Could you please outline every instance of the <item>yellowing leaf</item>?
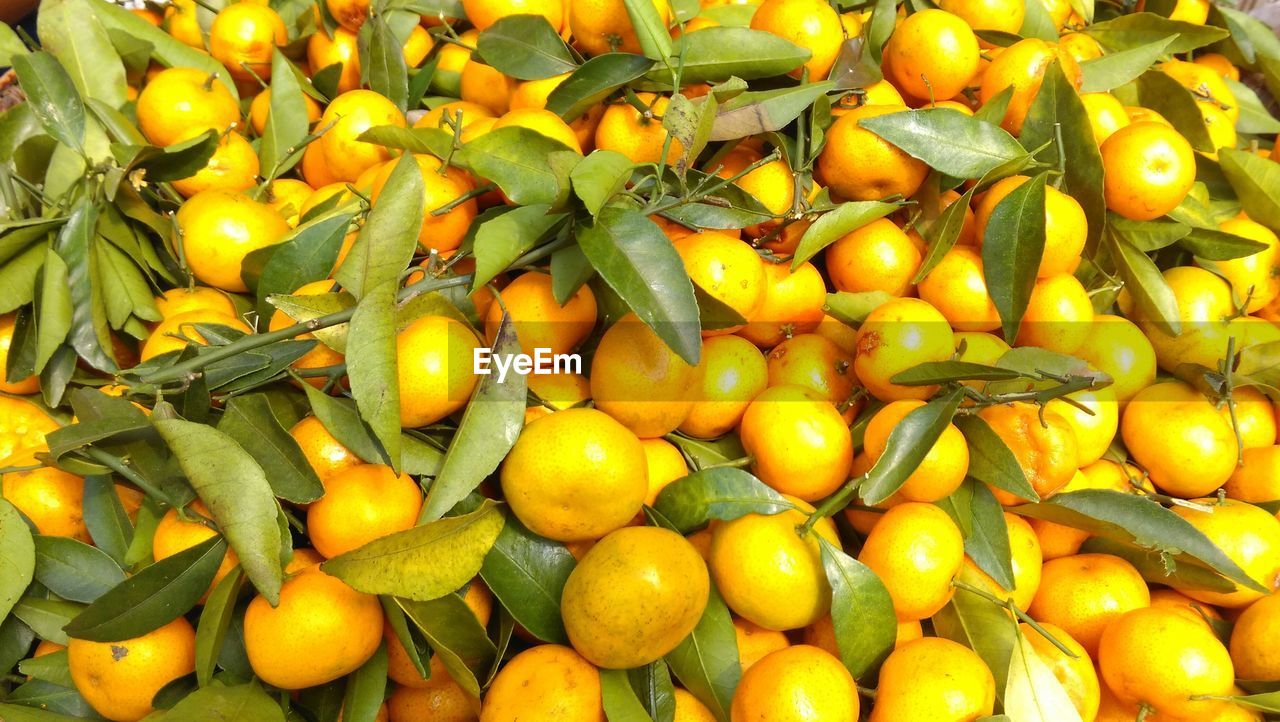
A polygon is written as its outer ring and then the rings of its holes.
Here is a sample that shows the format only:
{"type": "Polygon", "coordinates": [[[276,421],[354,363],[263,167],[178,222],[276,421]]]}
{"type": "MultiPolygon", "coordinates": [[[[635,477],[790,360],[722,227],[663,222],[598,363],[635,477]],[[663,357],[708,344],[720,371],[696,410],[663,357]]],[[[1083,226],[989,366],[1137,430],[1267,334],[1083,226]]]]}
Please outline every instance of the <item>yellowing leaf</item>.
{"type": "Polygon", "coordinates": [[[1004,696],[1004,712],[1011,722],[1081,722],[1081,718],[1062,685],[1038,654],[1025,635],[1019,634],[1013,649],[1004,696]]]}

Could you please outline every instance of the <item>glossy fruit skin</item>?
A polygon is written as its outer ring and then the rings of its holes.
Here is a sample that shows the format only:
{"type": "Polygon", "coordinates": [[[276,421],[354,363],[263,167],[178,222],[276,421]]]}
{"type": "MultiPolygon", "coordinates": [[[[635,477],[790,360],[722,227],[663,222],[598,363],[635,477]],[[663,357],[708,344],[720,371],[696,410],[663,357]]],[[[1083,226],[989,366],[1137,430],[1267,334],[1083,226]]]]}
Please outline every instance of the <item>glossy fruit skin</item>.
{"type": "Polygon", "coordinates": [[[246,334],[251,332],[251,328],[239,318],[209,311],[195,310],[169,317],[157,324],[141,347],[139,357],[142,362],[169,352],[183,350],[189,343],[203,345],[208,342],[200,331],[198,325],[223,326],[246,334]]]}
{"type": "Polygon", "coordinates": [[[390,149],[356,139],[371,127],[383,125],[406,126],[404,115],[388,99],[372,91],[355,89],[344,93],[333,100],[322,115],[319,123],[320,127],[329,126],[329,130],[314,144],[319,150],[324,166],[334,181],[356,182],[366,170],[392,158],[390,149]]]}
{"type": "Polygon", "coordinates": [[[1045,563],[1036,597],[1027,610],[1034,619],[1053,624],[1065,630],[1093,656],[1097,654],[1099,643],[1107,626],[1125,612],[1150,606],[1150,594],[1145,582],[1133,566],[1121,558],[1104,554],[1083,554],[1056,559],[1045,563]]]}
{"type": "MultiPolygon", "coordinates": [[[[744,672],[765,656],[775,651],[788,647],[791,643],[785,633],[778,631],[765,629],[742,617],[734,617],[733,624],[740,662],[744,672]]],[[[829,614],[822,619],[830,620],[829,614]]],[[[813,626],[823,623],[821,619],[813,626]]]]}
{"type": "Polygon", "coordinates": [[[935,505],[916,502],[905,502],[889,509],[868,535],[858,558],[881,578],[893,599],[894,611],[900,621],[922,620],[933,615],[949,602],[954,593],[952,581],[959,574],[964,562],[963,540],[959,529],[946,513],[935,505]]]}
{"type": "MultiPolygon", "coordinates": [[[[1074,198],[1050,186],[1045,188],[1045,245],[1036,276],[1042,279],[1061,274],[1073,273],[1078,264],[1087,239],[1087,222],[1083,209],[1074,198]]],[[[975,211],[979,245],[985,239],[993,211],[1000,202],[1029,179],[1025,176],[1015,175],[998,181],[984,194],[975,211]]]]}
{"type": "MultiPolygon", "coordinates": [[[[203,521],[212,518],[209,510],[201,501],[197,500],[191,503],[181,516],[177,509],[170,508],[156,525],[152,541],[152,553],[154,560],[158,562],[199,544],[220,533],[203,521]]],[[[229,573],[240,563],[234,550],[228,548],[206,592],[206,595],[229,573]]]]}
{"type": "Polygon", "coordinates": [[[1090,657],[1084,648],[1064,630],[1049,624],[1040,624],[1042,628],[1068,649],[1074,657],[1068,655],[1028,624],[1019,624],[1020,633],[1026,638],[1042,661],[1046,664],[1063,687],[1083,721],[1096,718],[1100,700],[1100,684],[1096,670],[1090,657]]]}
{"type": "Polygon", "coordinates": [[[502,467],[501,482],[507,501],[518,518],[534,532],[555,540],[568,542],[598,539],[626,524],[639,512],[648,492],[647,463],[642,445],[633,433],[599,410],[577,408],[559,411],[534,421],[524,429],[502,467]]]}
{"type": "Polygon", "coordinates": [[[375,596],[358,592],[314,565],[285,580],[280,592],[280,604],[273,608],[263,596],[257,596],[251,601],[245,614],[244,627],[246,653],[256,675],[265,682],[282,689],[300,689],[326,683],[344,676],[358,668],[377,651],[382,639],[384,619],[381,606],[375,596]]]}
{"type": "Polygon", "coordinates": [[[559,32],[564,24],[564,10],[568,5],[557,0],[465,0],[462,5],[467,17],[477,29],[483,31],[499,20],[510,15],[527,14],[542,15],[554,29],[559,32]]]}
{"type": "MultiPolygon", "coordinates": [[[[1022,468],[1024,475],[1041,499],[1049,497],[1069,482],[1079,464],[1078,443],[1073,429],[1059,414],[1050,410],[1041,411],[1037,405],[1024,401],[986,407],[979,412],[979,416],[1009,447],[1022,468]]],[[[1019,504],[1019,498],[1009,492],[999,489],[992,489],[1003,505],[1019,504]]]]}
{"type": "Polygon", "coordinates": [[[917,101],[942,100],[957,96],[977,73],[980,59],[978,38],[963,19],[944,10],[929,9],[911,14],[895,30],[884,50],[889,57],[887,64],[895,86],[917,101]]]}
{"type": "Polygon", "coordinates": [[[52,467],[42,466],[36,469],[10,472],[0,475],[0,486],[4,498],[31,520],[41,535],[68,537],[86,543],[93,543],[84,520],[84,478],[52,467]]]}
{"type": "Polygon", "coordinates": [[[695,393],[695,401],[689,413],[679,427],[680,431],[696,438],[716,438],[724,435],[738,426],[751,401],[767,388],[768,380],[767,362],[760,350],[749,341],[736,335],[707,338],[703,344],[703,378],[695,393]]]}
{"type": "Polygon", "coordinates": [[[481,722],[518,722],[529,719],[568,720],[575,722],[605,722],[598,670],[571,648],[552,644],[543,644],[521,652],[504,665],[492,682],[485,697],[480,718],[481,722]]]}
{"type": "Polygon", "coordinates": [[[861,120],[888,114],[907,111],[905,106],[879,105],[865,105],[839,116],[828,132],[827,143],[819,157],[817,168],[833,193],[849,200],[876,200],[894,195],[912,196],[923,182],[928,172],[928,166],[859,125],[861,120]]]}
{"type": "Polygon", "coordinates": [[[712,712],[701,702],[685,689],[677,687],[675,691],[675,706],[673,722],[715,722],[716,718],[712,712]]]}
{"type": "Polygon", "coordinates": [[[767,31],[810,51],[810,57],[801,67],[791,71],[791,76],[800,78],[805,71],[810,82],[822,80],[826,78],[835,61],[844,38],[839,16],[829,5],[819,0],[765,0],[752,16],[750,25],[752,29],[767,31]]]}
{"type": "Polygon", "coordinates": [[[284,22],[278,14],[268,6],[251,3],[234,3],[227,6],[217,14],[210,29],[210,54],[226,66],[232,77],[239,81],[253,81],[257,77],[268,81],[271,76],[271,57],[277,46],[282,46],[288,42],[288,35],[284,22]]]}
{"type": "Polygon", "coordinates": [[[853,368],[853,356],[827,338],[814,333],[795,335],[776,346],[768,353],[767,362],[769,387],[791,384],[808,388],[833,404],[838,410],[845,409],[854,393],[857,383],[853,368]]]}
{"type": "Polygon", "coordinates": [[[1079,89],[1082,78],[1080,67],[1070,55],[1059,51],[1057,45],[1035,38],[1026,38],[1006,48],[995,58],[984,72],[980,90],[980,100],[984,104],[1008,87],[1013,87],[1013,93],[1001,125],[1006,130],[1015,135],[1019,134],[1028,111],[1042,84],[1046,70],[1056,59],[1068,81],[1079,89]]]}
{"type": "Polygon", "coordinates": [[[860,702],[855,682],[849,672],[837,658],[818,648],[806,645],[796,645],[770,653],[745,672],[734,694],[730,714],[731,722],[816,722],[820,720],[856,720],[859,714],[860,702]]]}
{"type": "Polygon", "coordinates": [[[944,10],[963,18],[975,31],[984,29],[1015,33],[1021,28],[1025,17],[1025,4],[1006,0],[944,0],[938,5],[944,10]]]}
{"type": "Polygon", "coordinates": [[[155,145],[167,146],[177,142],[180,136],[195,129],[224,131],[241,120],[239,107],[227,87],[204,72],[193,68],[170,68],[159,72],[142,90],[136,102],[139,128],[147,139],[155,145]]]}
{"type": "MultiPolygon", "coordinates": [[[[802,539],[795,532],[795,526],[804,523],[812,507],[796,499],[798,509],[771,516],[751,514],[713,526],[708,566],[717,587],[730,609],[740,616],[768,630],[783,631],[805,627],[822,617],[829,610],[830,588],[821,563],[819,544],[814,534],[802,539]],[[775,604],[776,599],[788,599],[788,605],[775,604]]],[[[834,524],[827,518],[815,524],[814,531],[828,542],[839,547],[839,541],[834,524]]]]}
{"type": "Polygon", "coordinates": [[[1091,301],[1087,291],[1073,275],[1064,273],[1039,279],[1034,286],[1015,341],[1017,346],[1035,346],[1070,355],[1076,353],[1083,345],[1091,332],[1094,313],[1091,301]]]}
{"type": "Polygon", "coordinates": [[[870,313],[858,329],[854,369],[863,386],[874,396],[883,401],[930,398],[936,391],[937,386],[905,386],[893,383],[891,379],[899,373],[925,362],[947,360],[954,352],[954,337],[950,326],[942,315],[930,305],[918,299],[904,298],[887,302],[870,313]]]}
{"type": "MultiPolygon", "coordinates": [[[[1266,510],[1248,503],[1232,499],[1201,498],[1196,501],[1210,511],[1178,506],[1173,511],[1203,533],[1217,547],[1269,593],[1273,593],[1280,585],[1280,520],[1266,510]]],[[[1235,590],[1227,593],[1188,588],[1170,583],[1186,595],[1201,602],[1227,608],[1243,608],[1264,597],[1264,592],[1235,584],[1235,590]]]]}
{"type": "Polygon", "coordinates": [[[10,466],[23,466],[37,463],[34,453],[46,449],[45,435],[62,426],[36,405],[26,400],[0,395],[0,463],[10,466]]]}
{"type": "Polygon", "coordinates": [[[976,565],[972,558],[966,556],[964,576],[966,581],[985,590],[997,597],[1011,601],[1021,610],[1026,610],[1030,605],[1040,586],[1044,558],[1038,538],[1029,521],[1009,512],[1004,512],[1003,516],[1006,525],[1011,553],[1011,563],[1014,585],[1012,589],[1005,589],[976,565]]]}
{"type": "Polygon", "coordinates": [[[1280,239],[1268,228],[1250,219],[1237,217],[1228,219],[1219,224],[1219,230],[1265,244],[1265,248],[1247,257],[1216,262],[1215,269],[1229,281],[1236,299],[1242,303],[1247,313],[1254,313],[1265,307],[1280,294],[1280,278],[1276,278],[1280,270],[1280,239]]]}
{"type": "Polygon", "coordinates": [[[957,332],[988,332],[1000,328],[1000,319],[986,284],[982,259],[979,250],[969,246],[957,245],[947,252],[934,268],[918,283],[918,291],[921,299],[935,307],[957,332]]]}
{"type": "MultiPolygon", "coordinates": [[[[442,173],[443,163],[431,156],[416,154],[414,158],[423,181],[423,205],[425,212],[418,236],[419,247],[427,252],[434,250],[442,253],[456,250],[461,244],[477,214],[477,206],[474,198],[457,203],[459,199],[474,189],[471,177],[457,168],[450,168],[442,173]],[[449,211],[440,215],[433,215],[437,210],[456,203],[449,211]]],[[[396,165],[387,162],[374,177],[370,195],[375,204],[396,165]]]]}
{"type": "Polygon", "coordinates": [[[308,507],[307,524],[311,539],[317,551],[329,558],[351,551],[386,535],[412,528],[417,520],[422,501],[422,493],[417,483],[405,473],[396,474],[387,466],[379,464],[358,464],[332,475],[325,484],[325,495],[308,507]]]}
{"type": "Polygon", "coordinates": [[[1094,317],[1093,330],[1076,354],[1113,379],[1111,388],[1119,403],[1125,404],[1140,391],[1153,383],[1156,375],[1156,356],[1151,343],[1138,327],[1127,319],[1115,315],[1099,314],[1094,317]]]}
{"type": "Polygon", "coordinates": [[[1088,114],[1095,141],[1100,145],[1116,131],[1128,125],[1131,121],[1122,104],[1114,95],[1104,92],[1084,93],[1080,96],[1088,114]]]}
{"type": "Polygon", "coordinates": [[[356,33],[342,26],[334,29],[331,37],[322,32],[316,32],[309,37],[307,45],[307,58],[311,67],[318,71],[341,62],[341,70],[336,87],[339,94],[359,89],[361,70],[359,63],[358,46],[356,33]]]}
{"type": "MultiPolygon", "coordinates": [[[[750,245],[730,235],[713,231],[706,231],[688,235],[674,242],[675,249],[680,256],[691,280],[705,292],[731,308],[744,318],[749,318],[756,312],[764,299],[766,281],[763,261],[750,245]]],[[[740,325],[712,331],[704,330],[704,335],[722,335],[738,330],[740,325]]]]}
{"type": "MultiPolygon", "coordinates": [[[[929,450],[925,458],[906,480],[898,492],[906,501],[933,502],[950,495],[963,481],[969,466],[969,451],[967,443],[957,427],[949,423],[929,450]]],[[[904,400],[889,403],[878,411],[865,428],[863,441],[864,449],[873,462],[879,459],[887,449],[889,436],[908,414],[926,405],[922,400],[904,400]]]]}
{"type": "Polygon", "coordinates": [[[877,698],[869,722],[961,722],[978,719],[993,712],[995,700],[995,683],[989,668],[976,653],[964,646],[940,637],[924,637],[906,643],[890,654],[881,668],[877,698]]]}
{"type": "Polygon", "coordinates": [[[543,273],[529,272],[516,277],[498,293],[504,304],[491,304],[485,316],[485,335],[490,344],[494,343],[503,315],[503,305],[510,316],[523,352],[532,355],[540,348],[547,349],[554,354],[567,354],[579,346],[591,332],[597,320],[597,306],[595,296],[588,286],[582,286],[562,305],[556,301],[553,293],[551,275],[543,273]]]}
{"type": "Polygon", "coordinates": [[[116,722],[131,722],[141,719],[152,711],[152,698],[164,685],[195,670],[195,631],[185,617],[178,618],[137,638],[107,643],[71,638],[67,648],[69,672],[76,689],[100,715],[116,722]]]}
{"type": "Polygon", "coordinates": [[[480,702],[465,691],[451,678],[443,667],[435,664],[429,685],[421,688],[398,686],[385,703],[389,713],[389,722],[411,722],[415,720],[428,719],[438,722],[479,722],[480,702]]]}
{"type": "Polygon", "coordinates": [[[1198,701],[1190,698],[1200,695],[1226,696],[1230,694],[1234,683],[1232,661],[1225,647],[1203,624],[1198,624],[1171,610],[1149,608],[1133,610],[1116,619],[1103,633],[1097,656],[1102,678],[1119,700],[1131,704],[1147,704],[1157,713],[1179,719],[1204,719],[1200,715],[1215,707],[1216,703],[1209,700],[1198,701]]]}
{"type": "MultiPolygon", "coordinates": [[[[598,149],[611,150],[624,155],[635,163],[648,163],[662,161],[664,157],[662,152],[667,132],[659,120],[641,115],[640,111],[627,104],[607,106],[596,129],[594,146],[598,149]]],[[[653,115],[660,116],[666,112],[670,101],[666,96],[660,96],[650,93],[637,93],[637,97],[650,108],[653,115]]],[[[668,148],[665,160],[668,164],[675,162],[683,152],[683,142],[673,138],[668,148]]],[[[606,3],[615,0],[601,0],[606,3]]]]}
{"type": "Polygon", "coordinates": [[[566,631],[575,649],[594,665],[609,669],[626,669],[643,666],[669,653],[694,630],[707,604],[710,583],[706,565],[692,545],[676,532],[656,527],[627,527],[608,534],[591,548],[574,569],[565,585],[561,605],[566,631]]]}
{"type": "Polygon", "coordinates": [[[852,441],[843,418],[832,404],[810,389],[795,384],[771,387],[759,395],[749,404],[740,424],[739,433],[746,451],[754,457],[752,471],[763,481],[781,493],[812,501],[826,497],[847,480],[853,457],[852,441]]]}
{"type": "Polygon", "coordinates": [[[192,196],[179,209],[176,216],[187,264],[197,279],[205,284],[224,291],[240,293],[248,290],[241,276],[241,266],[249,253],[280,242],[290,230],[287,221],[267,205],[241,194],[216,189],[203,191],[192,196]]]}
{"type": "Polygon", "coordinates": [[[1277,622],[1280,618],[1280,595],[1271,594],[1250,604],[1237,619],[1230,638],[1230,652],[1235,672],[1241,679],[1258,680],[1280,679],[1280,651],[1274,643],[1277,633],[1277,622]]]}
{"type": "Polygon", "coordinates": [[[793,270],[788,262],[774,263],[765,262],[763,266],[764,274],[764,296],[753,314],[747,318],[748,323],[736,333],[762,348],[774,347],[790,336],[815,331],[823,319],[826,300],[826,282],[811,262],[805,262],[793,270]]]}
{"type": "Polygon", "coordinates": [[[1190,144],[1172,128],[1154,121],[1138,121],[1116,131],[1100,147],[1104,168],[1104,195],[1109,209],[1131,220],[1153,220],[1176,208],[1186,196],[1195,181],[1195,158],[1190,144]]]}
{"type": "Polygon", "coordinates": [[[1280,500],[1280,446],[1272,445],[1255,448],[1246,448],[1243,453],[1242,464],[1234,471],[1224,487],[1229,498],[1251,503],[1260,503],[1280,500]]]}
{"type": "Polygon", "coordinates": [[[1065,397],[1089,410],[1084,410],[1064,399],[1054,399],[1046,407],[1059,414],[1071,427],[1077,441],[1077,463],[1082,467],[1100,460],[1109,448],[1118,430],[1119,422],[1119,405],[1110,386],[1078,392],[1065,397]]]}
{"type": "Polygon", "coordinates": [[[480,347],[480,342],[471,330],[455,319],[443,316],[423,316],[403,329],[396,336],[397,370],[400,388],[400,419],[402,428],[416,428],[432,424],[462,408],[469,400],[479,379],[475,372],[474,351],[480,347]]]}
{"type": "Polygon", "coordinates": [[[667,346],[650,327],[641,322],[634,314],[629,314],[616,322],[605,332],[596,349],[590,374],[591,394],[597,408],[611,416],[642,438],[651,438],[661,436],[677,428],[688,415],[694,402],[693,392],[701,380],[702,368],[689,364],[667,346]]]}
{"type": "Polygon", "coordinates": [[[845,235],[828,247],[825,252],[826,268],[836,289],[840,291],[853,292],[882,291],[898,297],[908,295],[913,285],[913,279],[920,267],[923,256],[920,250],[902,229],[890,220],[882,217],[845,235]]]}
{"type": "Polygon", "coordinates": [[[1183,498],[1193,498],[1210,494],[1228,480],[1236,467],[1236,441],[1230,425],[1204,396],[1186,384],[1174,381],[1155,384],[1138,393],[1127,405],[1121,421],[1121,435],[1131,455],[1148,473],[1153,483],[1163,492],[1183,498]]]}

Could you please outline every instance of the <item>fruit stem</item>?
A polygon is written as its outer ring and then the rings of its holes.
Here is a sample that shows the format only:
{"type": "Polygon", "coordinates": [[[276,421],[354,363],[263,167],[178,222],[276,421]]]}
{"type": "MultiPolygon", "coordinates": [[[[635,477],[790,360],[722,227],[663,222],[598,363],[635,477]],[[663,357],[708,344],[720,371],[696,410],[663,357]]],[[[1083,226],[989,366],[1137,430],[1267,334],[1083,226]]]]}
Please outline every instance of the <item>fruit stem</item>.
{"type": "Polygon", "coordinates": [[[749,455],[739,458],[702,467],[702,470],[718,468],[745,468],[751,465],[755,459],[753,455],[749,455]]]}
{"type": "Polygon", "coordinates": [[[849,481],[837,492],[828,498],[809,515],[805,522],[797,527],[797,533],[802,537],[808,536],[814,525],[821,519],[829,517],[848,505],[853,499],[860,484],[867,476],[863,475],[849,481]]]}
{"type": "Polygon", "coordinates": [[[170,497],[152,484],[135,471],[127,466],[122,459],[92,446],[84,448],[84,453],[92,460],[107,467],[132,483],[143,491],[149,497],[170,503],[170,497]]]}
{"type": "Polygon", "coordinates": [[[1010,610],[1020,621],[1024,622],[1066,655],[1074,660],[1078,656],[1046,630],[1036,621],[1020,609],[1012,601],[1007,599],[1003,600],[984,590],[959,580],[952,580],[952,587],[972,593],[992,603],[1010,610]]]}

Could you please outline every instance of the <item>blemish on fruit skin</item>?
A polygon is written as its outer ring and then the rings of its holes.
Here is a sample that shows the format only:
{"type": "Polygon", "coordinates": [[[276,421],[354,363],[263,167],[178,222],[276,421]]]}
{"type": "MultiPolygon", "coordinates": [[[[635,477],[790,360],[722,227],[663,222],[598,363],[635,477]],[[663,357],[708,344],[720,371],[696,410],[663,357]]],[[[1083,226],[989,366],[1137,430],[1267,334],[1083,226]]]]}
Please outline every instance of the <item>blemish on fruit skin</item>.
{"type": "Polygon", "coordinates": [[[876,331],[868,331],[858,339],[856,349],[856,355],[862,356],[871,354],[878,348],[883,345],[883,340],[881,334],[876,331]]]}
{"type": "Polygon", "coordinates": [[[110,649],[113,660],[118,662],[129,654],[129,650],[127,647],[118,645],[111,645],[110,649]]]}

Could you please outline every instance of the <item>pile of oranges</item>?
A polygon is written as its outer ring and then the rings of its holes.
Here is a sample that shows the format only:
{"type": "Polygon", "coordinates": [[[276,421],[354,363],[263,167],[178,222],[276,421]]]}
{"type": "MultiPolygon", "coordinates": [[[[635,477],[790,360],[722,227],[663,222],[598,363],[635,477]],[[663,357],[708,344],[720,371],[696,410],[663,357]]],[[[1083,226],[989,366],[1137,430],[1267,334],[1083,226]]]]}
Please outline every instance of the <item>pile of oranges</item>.
{"type": "Polygon", "coordinates": [[[97,88],[83,56],[7,48],[32,101],[2,115],[0,275],[17,290],[0,292],[0,557],[0,657],[9,668],[0,719],[184,719],[197,710],[244,720],[562,722],[961,722],[990,719],[1080,722],[1243,722],[1279,716],[1280,536],[1280,143],[1252,79],[1280,78],[1280,39],[1258,20],[1203,0],[1122,7],[1064,0],[944,0],[934,3],[748,0],[174,1],[124,10],[101,0],[48,0],[41,17],[85,12],[88,39],[121,87],[97,88]],[[484,352],[576,359],[581,366],[500,376],[476,365],[484,352]],[[243,530],[265,528],[242,458],[269,484],[279,546],[243,530]],[[503,522],[476,550],[444,539],[497,514],[503,522]],[[407,591],[462,569],[472,578],[456,590],[418,597],[407,591]],[[385,556],[377,590],[351,568],[385,556]],[[209,440],[201,458],[173,429],[209,440]],[[515,388],[518,412],[506,414],[501,394],[515,388]]]}

